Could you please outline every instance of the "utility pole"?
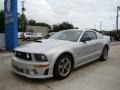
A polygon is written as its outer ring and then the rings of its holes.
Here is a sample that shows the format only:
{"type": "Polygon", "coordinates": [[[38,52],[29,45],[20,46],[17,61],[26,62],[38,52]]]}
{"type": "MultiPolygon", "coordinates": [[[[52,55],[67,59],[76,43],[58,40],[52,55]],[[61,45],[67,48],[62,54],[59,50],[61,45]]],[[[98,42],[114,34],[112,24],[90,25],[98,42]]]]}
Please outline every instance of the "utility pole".
{"type": "Polygon", "coordinates": [[[117,32],[116,30],[116,35],[118,35],[118,21],[119,13],[118,13],[120,9],[120,6],[117,6],[117,11],[116,22],[116,28],[117,32]]]}
{"type": "Polygon", "coordinates": [[[22,6],[21,11],[22,9],[22,13],[21,20],[22,18],[21,22],[21,26],[22,32],[25,32],[26,30],[26,25],[25,14],[24,13],[25,9],[24,5],[25,1],[22,1],[21,4],[21,8],[22,6]]]}
{"type": "Polygon", "coordinates": [[[115,25],[113,23],[113,30],[115,30],[115,25]]]}
{"type": "Polygon", "coordinates": [[[102,21],[100,21],[100,32],[102,29],[102,21]]]}
{"type": "Polygon", "coordinates": [[[95,30],[96,29],[96,25],[94,25],[95,30]]]}
{"type": "Polygon", "coordinates": [[[21,2],[22,10],[22,15],[24,15],[25,8],[24,5],[25,1],[23,1],[21,2]]]}

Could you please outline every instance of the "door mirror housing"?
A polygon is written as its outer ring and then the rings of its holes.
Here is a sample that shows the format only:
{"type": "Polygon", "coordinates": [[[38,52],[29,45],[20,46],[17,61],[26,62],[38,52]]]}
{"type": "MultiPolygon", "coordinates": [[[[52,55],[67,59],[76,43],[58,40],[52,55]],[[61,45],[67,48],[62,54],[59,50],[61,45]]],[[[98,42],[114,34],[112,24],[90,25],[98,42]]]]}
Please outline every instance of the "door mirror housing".
{"type": "Polygon", "coordinates": [[[90,41],[92,39],[90,38],[82,38],[81,41],[82,42],[90,41]]]}

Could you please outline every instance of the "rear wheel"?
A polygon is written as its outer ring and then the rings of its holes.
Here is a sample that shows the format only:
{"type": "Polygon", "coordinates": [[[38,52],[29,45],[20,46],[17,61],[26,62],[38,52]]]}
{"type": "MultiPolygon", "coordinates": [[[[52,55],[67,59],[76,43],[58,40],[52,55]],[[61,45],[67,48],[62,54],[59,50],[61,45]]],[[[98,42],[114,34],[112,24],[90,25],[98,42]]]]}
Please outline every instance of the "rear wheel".
{"type": "Polygon", "coordinates": [[[60,56],[56,62],[54,67],[53,74],[55,79],[63,79],[69,76],[70,73],[72,68],[72,61],[70,56],[68,55],[63,55],[61,56],[60,56]]]}
{"type": "Polygon", "coordinates": [[[106,47],[108,46],[104,47],[101,57],[100,56],[100,61],[106,61],[108,57],[108,47],[106,47]]]}

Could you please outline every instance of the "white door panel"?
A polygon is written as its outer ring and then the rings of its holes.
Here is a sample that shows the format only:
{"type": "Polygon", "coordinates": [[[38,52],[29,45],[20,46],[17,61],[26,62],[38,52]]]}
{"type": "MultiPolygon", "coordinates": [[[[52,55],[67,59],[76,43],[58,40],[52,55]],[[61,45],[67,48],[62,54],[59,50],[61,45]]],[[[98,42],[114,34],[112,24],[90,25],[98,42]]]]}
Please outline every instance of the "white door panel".
{"type": "Polygon", "coordinates": [[[97,49],[96,50],[97,43],[94,41],[87,41],[86,43],[82,43],[84,44],[82,48],[78,49],[82,51],[82,53],[80,53],[79,61],[78,64],[81,63],[88,61],[86,60],[90,60],[94,57],[94,53],[95,53],[97,49]]]}

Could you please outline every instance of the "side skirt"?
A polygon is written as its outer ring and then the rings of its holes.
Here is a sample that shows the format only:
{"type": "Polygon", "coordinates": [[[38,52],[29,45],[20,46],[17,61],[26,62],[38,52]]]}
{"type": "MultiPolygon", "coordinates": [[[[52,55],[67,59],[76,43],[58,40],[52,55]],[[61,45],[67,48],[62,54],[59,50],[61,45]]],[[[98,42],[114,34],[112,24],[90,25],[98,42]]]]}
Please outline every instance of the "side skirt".
{"type": "Polygon", "coordinates": [[[85,62],[79,64],[74,67],[74,69],[78,67],[82,66],[91,62],[95,61],[101,57],[96,57],[92,59],[85,62]]]}

